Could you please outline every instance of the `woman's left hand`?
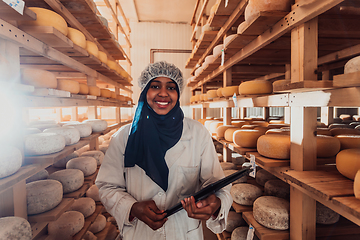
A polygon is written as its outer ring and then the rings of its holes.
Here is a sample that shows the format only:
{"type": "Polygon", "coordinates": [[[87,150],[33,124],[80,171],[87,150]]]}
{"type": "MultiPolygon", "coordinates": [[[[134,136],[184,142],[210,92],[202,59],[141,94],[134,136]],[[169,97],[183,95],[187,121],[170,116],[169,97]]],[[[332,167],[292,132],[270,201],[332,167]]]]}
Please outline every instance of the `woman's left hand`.
{"type": "Polygon", "coordinates": [[[212,215],[213,217],[214,213],[218,211],[221,205],[221,200],[213,194],[211,195],[205,199],[201,200],[196,203],[194,197],[192,196],[181,201],[183,207],[187,212],[189,217],[202,220],[208,220],[212,215]]]}

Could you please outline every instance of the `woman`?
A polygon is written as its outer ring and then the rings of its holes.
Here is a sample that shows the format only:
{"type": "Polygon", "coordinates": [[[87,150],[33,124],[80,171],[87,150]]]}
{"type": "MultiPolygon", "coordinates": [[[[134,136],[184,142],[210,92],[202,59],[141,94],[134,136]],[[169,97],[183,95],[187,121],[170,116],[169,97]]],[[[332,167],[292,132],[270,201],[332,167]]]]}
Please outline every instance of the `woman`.
{"type": "Polygon", "coordinates": [[[224,177],[212,140],[207,130],[198,122],[184,117],[179,102],[179,97],[184,88],[184,81],[180,70],[172,64],[164,62],[157,62],[148,66],[142,73],[138,81],[142,91],[132,124],[124,126],[113,136],[103,162],[100,168],[96,182],[102,203],[110,214],[116,219],[120,232],[121,237],[125,240],[132,239],[172,239],[203,239],[201,220],[206,220],[207,227],[216,233],[223,232],[228,212],[232,202],[228,186],[207,198],[196,203],[193,197],[188,197],[202,188],[224,177]],[[167,218],[164,211],[181,201],[184,209],[167,218]]]}

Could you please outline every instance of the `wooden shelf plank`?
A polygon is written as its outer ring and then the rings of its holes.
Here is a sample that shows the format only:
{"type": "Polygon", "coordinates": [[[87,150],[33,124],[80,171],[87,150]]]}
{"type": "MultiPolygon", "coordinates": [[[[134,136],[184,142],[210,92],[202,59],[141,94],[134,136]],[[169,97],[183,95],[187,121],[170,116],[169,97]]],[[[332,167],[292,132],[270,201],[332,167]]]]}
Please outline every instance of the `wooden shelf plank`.
{"type": "Polygon", "coordinates": [[[276,85],[273,90],[273,92],[299,92],[312,91],[316,91],[330,89],[334,86],[332,81],[315,81],[307,80],[309,81],[305,81],[292,83],[291,82],[282,84],[283,85],[276,85]]]}
{"type": "Polygon", "coordinates": [[[333,76],[333,86],[336,87],[359,87],[360,85],[360,72],[355,72],[351,73],[333,76]]]}
{"type": "Polygon", "coordinates": [[[316,235],[317,239],[321,237],[325,237],[330,240],[334,237],[337,236],[341,236],[343,240],[344,239],[348,239],[346,235],[355,235],[360,236],[360,227],[357,225],[346,219],[342,217],[341,216],[339,220],[337,223],[328,225],[321,224],[317,224],[316,227],[316,235]]]}
{"type": "Polygon", "coordinates": [[[254,155],[256,160],[256,163],[258,163],[265,167],[285,167],[290,165],[290,160],[286,160],[272,159],[261,156],[258,152],[247,152],[246,155],[246,157],[250,158],[251,155],[254,155]]]}
{"type": "Polygon", "coordinates": [[[334,205],[341,207],[341,209],[343,209],[347,212],[348,212],[357,218],[360,219],[360,199],[357,199],[353,196],[349,196],[345,197],[333,197],[332,201],[334,205]]]}
{"type": "Polygon", "coordinates": [[[31,222],[45,222],[54,221],[59,218],[59,216],[63,213],[73,204],[74,200],[75,199],[69,198],[63,198],[63,199],[59,205],[53,209],[49,211],[40,214],[32,215],[28,215],[28,221],[31,222]]]}
{"type": "Polygon", "coordinates": [[[63,195],[64,198],[70,198],[77,199],[85,196],[86,192],[89,188],[90,187],[90,183],[86,182],[85,181],[81,188],[73,192],[69,193],[63,195]]]}
{"type": "Polygon", "coordinates": [[[240,213],[252,211],[253,209],[253,207],[251,206],[246,206],[238,204],[234,202],[233,201],[232,206],[234,209],[236,213],[240,213]]]}
{"type": "Polygon", "coordinates": [[[32,231],[32,240],[34,240],[43,239],[47,232],[47,228],[48,222],[33,222],[31,223],[30,223],[32,231]]]}

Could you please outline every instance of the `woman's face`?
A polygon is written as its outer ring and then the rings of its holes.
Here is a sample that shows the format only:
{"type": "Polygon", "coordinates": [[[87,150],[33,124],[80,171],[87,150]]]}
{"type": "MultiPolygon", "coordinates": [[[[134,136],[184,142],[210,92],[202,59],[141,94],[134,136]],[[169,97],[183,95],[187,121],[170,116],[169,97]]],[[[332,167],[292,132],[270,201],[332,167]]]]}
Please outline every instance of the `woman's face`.
{"type": "Polygon", "coordinates": [[[166,115],[176,104],[178,98],[178,94],[176,90],[176,83],[169,78],[165,77],[157,77],[150,82],[150,86],[147,92],[147,101],[149,105],[157,114],[162,115],[166,115]]]}

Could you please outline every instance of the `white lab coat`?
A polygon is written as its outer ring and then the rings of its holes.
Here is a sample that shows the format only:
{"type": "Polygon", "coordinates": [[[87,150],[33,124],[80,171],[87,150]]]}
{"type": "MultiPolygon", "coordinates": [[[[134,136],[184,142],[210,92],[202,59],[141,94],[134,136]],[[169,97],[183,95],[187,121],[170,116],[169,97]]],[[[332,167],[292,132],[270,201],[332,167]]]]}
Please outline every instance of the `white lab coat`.
{"type": "MultiPolygon", "coordinates": [[[[132,205],[137,201],[154,200],[159,209],[164,210],[168,209],[193,193],[213,182],[224,177],[210,134],[203,125],[193,119],[183,118],[183,132],[181,138],[176,145],[169,149],[165,155],[165,159],[169,169],[169,175],[168,188],[166,192],[151,180],[140,167],[124,168],[124,153],[130,129],[130,124],[123,127],[113,136],[95,182],[98,187],[101,200],[107,211],[116,219],[120,232],[121,237],[125,240],[159,239],[182,240],[186,239],[197,240],[203,239],[203,234],[201,221],[188,217],[187,212],[183,209],[168,218],[167,222],[159,229],[155,231],[136,218],[129,223],[129,216],[132,205]]],[[[230,192],[230,185],[215,193],[221,199],[221,209],[216,219],[212,217],[206,221],[207,227],[215,233],[221,233],[225,228],[227,216],[232,203],[230,192]]]]}

